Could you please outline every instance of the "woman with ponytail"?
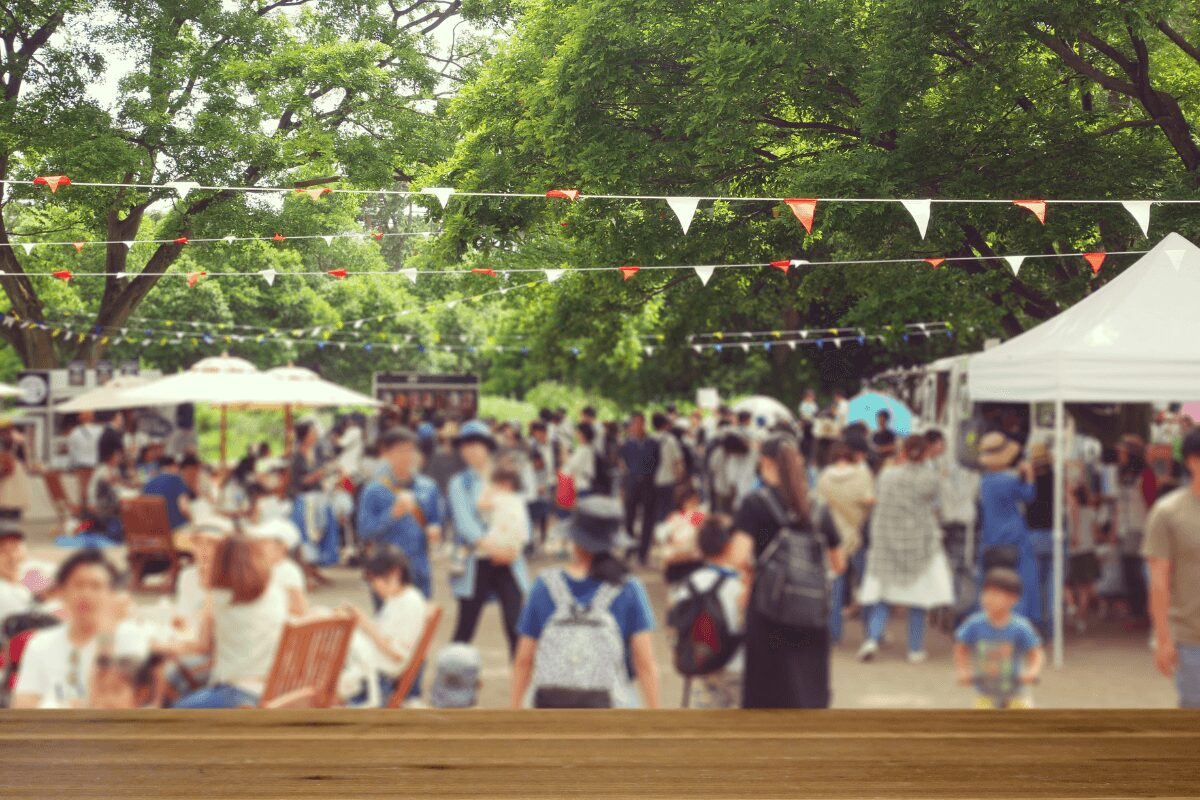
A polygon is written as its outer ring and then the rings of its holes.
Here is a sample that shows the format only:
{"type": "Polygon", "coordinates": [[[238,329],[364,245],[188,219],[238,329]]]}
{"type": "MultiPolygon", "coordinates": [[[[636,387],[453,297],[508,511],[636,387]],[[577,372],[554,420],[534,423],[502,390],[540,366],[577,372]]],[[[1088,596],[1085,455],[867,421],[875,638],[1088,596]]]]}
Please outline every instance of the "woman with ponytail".
{"type": "MultiPolygon", "coordinates": [[[[743,706],[747,708],[825,708],[830,703],[830,639],[827,627],[798,627],[782,624],[766,616],[754,601],[752,584],[751,599],[747,606],[743,706]]],[[[808,498],[805,464],[796,439],[781,433],[768,439],[762,445],[758,469],[764,486],[743,500],[734,517],[735,535],[748,563],[757,563],[784,529],[814,533],[808,498]]],[[[836,527],[822,524],[818,537],[823,544],[831,567],[840,575],[845,566],[836,527]]]]}

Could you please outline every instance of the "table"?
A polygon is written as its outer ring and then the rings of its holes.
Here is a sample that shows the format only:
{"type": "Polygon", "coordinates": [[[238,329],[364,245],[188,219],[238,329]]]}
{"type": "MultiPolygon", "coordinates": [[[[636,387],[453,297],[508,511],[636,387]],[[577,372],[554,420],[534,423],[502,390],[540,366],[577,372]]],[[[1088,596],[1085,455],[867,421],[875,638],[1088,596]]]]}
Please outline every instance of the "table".
{"type": "Polygon", "coordinates": [[[1183,797],[1200,794],[1200,713],[1173,711],[882,712],[878,711],[773,712],[635,711],[550,712],[329,711],[0,712],[0,796],[18,798],[389,798],[408,795],[425,798],[803,798],[1041,798],[1183,797]]]}

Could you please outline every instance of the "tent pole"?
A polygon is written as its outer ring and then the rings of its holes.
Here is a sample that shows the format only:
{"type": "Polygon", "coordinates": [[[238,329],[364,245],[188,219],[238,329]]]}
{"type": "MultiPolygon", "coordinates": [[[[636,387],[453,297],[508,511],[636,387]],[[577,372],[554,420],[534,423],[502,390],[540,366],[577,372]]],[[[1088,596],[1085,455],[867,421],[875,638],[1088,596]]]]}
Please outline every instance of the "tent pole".
{"type": "Polygon", "coordinates": [[[227,463],[227,406],[222,405],[220,408],[220,457],[221,467],[224,468],[227,463]]]}
{"type": "Polygon", "coordinates": [[[1065,538],[1063,529],[1065,472],[1065,405],[1061,397],[1055,401],[1054,455],[1054,502],[1053,506],[1054,520],[1053,547],[1053,663],[1056,668],[1063,667],[1063,588],[1064,568],[1063,559],[1065,538]]]}

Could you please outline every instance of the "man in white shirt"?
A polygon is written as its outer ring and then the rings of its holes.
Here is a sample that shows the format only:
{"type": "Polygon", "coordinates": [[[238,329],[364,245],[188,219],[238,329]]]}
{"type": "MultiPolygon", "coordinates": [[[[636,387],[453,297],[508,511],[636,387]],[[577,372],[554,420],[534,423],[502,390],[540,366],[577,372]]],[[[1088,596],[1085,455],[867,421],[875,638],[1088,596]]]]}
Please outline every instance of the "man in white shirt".
{"type": "Polygon", "coordinates": [[[14,529],[0,529],[0,625],[9,616],[30,610],[33,604],[33,596],[29,589],[21,583],[25,559],[27,554],[24,533],[14,529]]]}
{"type": "Polygon", "coordinates": [[[68,467],[75,475],[78,482],[80,497],[85,495],[91,474],[99,462],[99,442],[104,428],[95,422],[93,412],[85,411],[79,414],[78,424],[72,430],[67,438],[68,458],[68,467]]]}
{"type": "Polygon", "coordinates": [[[108,640],[106,649],[112,649],[117,623],[114,586],[117,576],[116,570],[98,550],[89,549],[76,552],[60,565],[55,582],[66,614],[66,623],[39,631],[29,641],[23,654],[12,703],[13,709],[82,707],[88,696],[88,686],[98,646],[108,640]]]}
{"type": "Polygon", "coordinates": [[[675,492],[684,479],[686,470],[682,447],[671,429],[670,419],[664,414],[657,413],[652,416],[652,423],[659,445],[659,458],[654,477],[657,522],[661,522],[675,509],[675,492]]]}

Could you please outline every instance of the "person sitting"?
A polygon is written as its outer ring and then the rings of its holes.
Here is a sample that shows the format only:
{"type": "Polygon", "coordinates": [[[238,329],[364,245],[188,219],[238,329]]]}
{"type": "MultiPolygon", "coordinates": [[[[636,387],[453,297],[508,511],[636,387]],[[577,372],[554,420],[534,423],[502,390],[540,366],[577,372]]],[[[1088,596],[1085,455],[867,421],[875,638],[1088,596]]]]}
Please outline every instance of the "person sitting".
{"type": "MultiPolygon", "coordinates": [[[[105,539],[110,543],[122,541],[123,533],[120,517],[120,498],[123,492],[120,469],[124,458],[124,451],[120,446],[106,441],[99,452],[99,463],[90,478],[87,488],[83,523],[81,532],[105,539]]],[[[104,544],[103,540],[92,542],[92,537],[88,537],[89,543],[104,544]]]]}
{"type": "MultiPolygon", "coordinates": [[[[166,503],[169,525],[173,531],[183,527],[191,517],[190,499],[194,496],[180,473],[180,464],[171,456],[163,456],[158,461],[158,474],[146,482],[142,489],[144,495],[163,497],[166,503]]],[[[189,456],[190,460],[195,461],[195,456],[189,456]]]]}
{"type": "Polygon", "coordinates": [[[0,529],[0,624],[11,615],[28,611],[32,608],[34,601],[32,593],[22,582],[24,566],[27,554],[24,532],[14,529],[0,529]]]}
{"type": "Polygon", "coordinates": [[[382,547],[365,560],[363,577],[373,593],[382,600],[382,605],[374,618],[357,606],[347,604],[342,608],[354,614],[358,622],[358,628],[374,647],[378,682],[382,701],[386,702],[395,691],[397,681],[408,666],[424,627],[426,612],[426,603],[423,593],[413,584],[407,557],[394,547],[382,547]]]}
{"type": "Polygon", "coordinates": [[[288,555],[300,545],[300,533],[290,520],[270,519],[248,528],[246,532],[247,537],[256,543],[271,571],[271,583],[287,597],[289,615],[296,617],[302,616],[307,613],[306,580],[303,568],[288,555]]]}
{"type": "Polygon", "coordinates": [[[444,709],[468,709],[477,707],[479,692],[482,686],[481,674],[482,666],[480,653],[474,646],[462,643],[452,643],[441,650],[435,659],[436,671],[435,678],[430,697],[430,704],[433,708],[444,709]]]}

